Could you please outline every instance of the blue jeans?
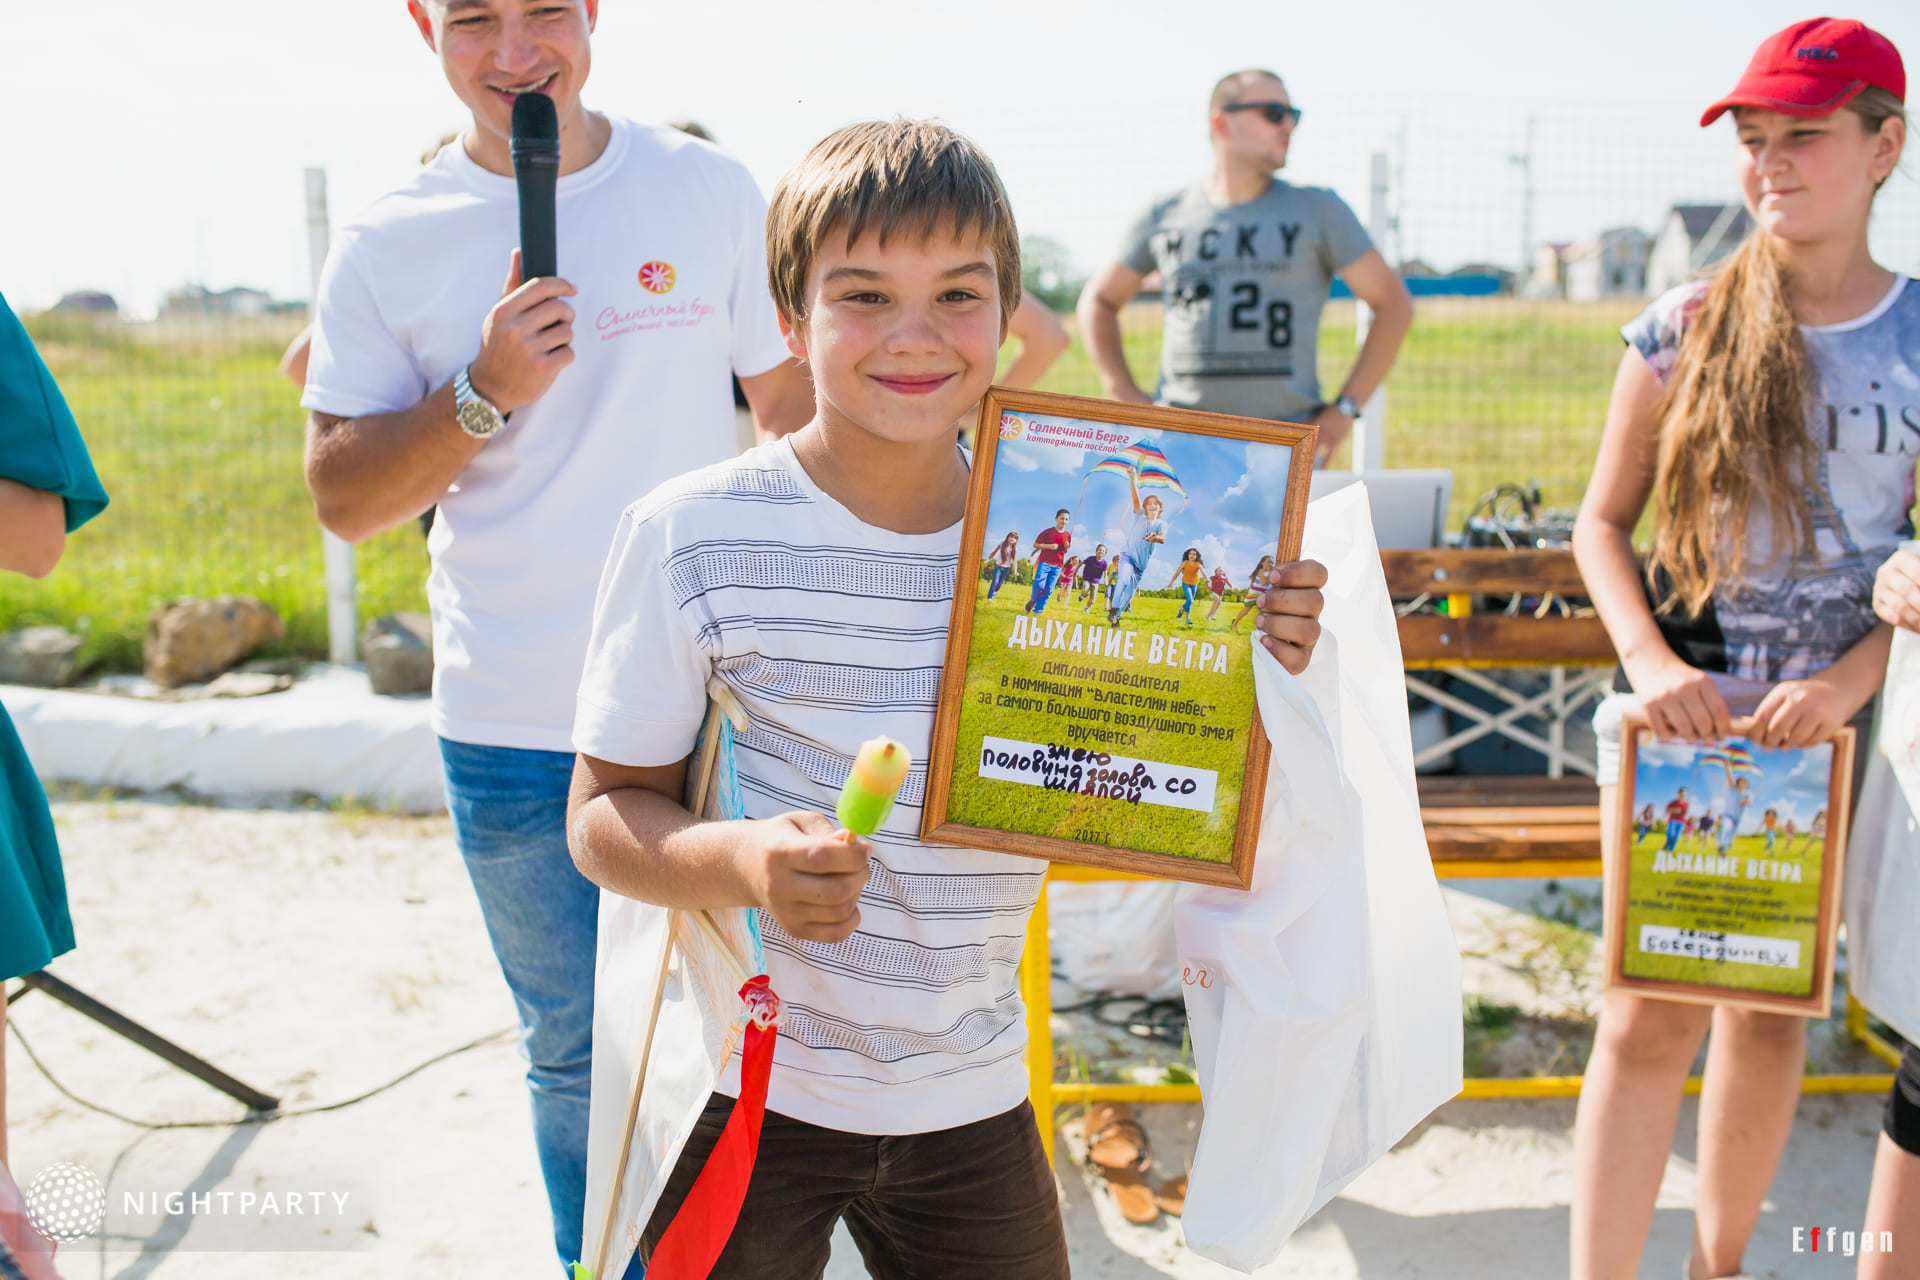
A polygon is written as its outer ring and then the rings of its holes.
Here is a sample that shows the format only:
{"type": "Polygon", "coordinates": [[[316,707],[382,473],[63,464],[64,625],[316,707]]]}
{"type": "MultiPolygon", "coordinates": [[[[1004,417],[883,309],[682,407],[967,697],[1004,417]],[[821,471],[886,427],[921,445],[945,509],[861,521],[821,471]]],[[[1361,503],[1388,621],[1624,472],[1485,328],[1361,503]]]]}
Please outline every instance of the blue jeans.
{"type": "Polygon", "coordinates": [[[1123,614],[1130,609],[1134,593],[1144,572],[1144,565],[1138,565],[1129,556],[1116,557],[1114,564],[1114,581],[1110,589],[1109,602],[1111,609],[1123,614]]]}
{"type": "Polygon", "coordinates": [[[1037,612],[1045,608],[1052,590],[1061,574],[1062,566],[1053,564],[1035,564],[1032,592],[1028,606],[1030,610],[1037,612]]]}
{"type": "MultiPolygon", "coordinates": [[[[574,756],[569,753],[475,745],[439,739],[455,839],[476,891],[492,946],[515,1001],[528,1074],[536,1148],[552,1214],[555,1245],[563,1265],[582,1257],[598,899],[599,889],[576,870],[566,843],[565,812],[574,756]]],[[[624,1275],[636,1280],[645,1272],[637,1257],[624,1275]]]]}
{"type": "Polygon", "coordinates": [[[992,571],[992,576],[987,596],[987,600],[992,600],[1009,576],[1011,570],[1005,567],[995,566],[992,571]]]}

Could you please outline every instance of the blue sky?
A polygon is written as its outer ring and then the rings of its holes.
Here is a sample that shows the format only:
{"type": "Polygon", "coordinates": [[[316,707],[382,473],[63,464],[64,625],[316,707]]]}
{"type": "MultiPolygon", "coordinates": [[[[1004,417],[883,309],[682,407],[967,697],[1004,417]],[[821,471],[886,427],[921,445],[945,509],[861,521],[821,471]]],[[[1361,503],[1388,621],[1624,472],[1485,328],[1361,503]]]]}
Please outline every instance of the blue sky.
{"type": "Polygon", "coordinates": [[[1021,439],[999,441],[995,482],[988,509],[987,552],[1010,531],[1019,531],[1023,555],[1040,529],[1051,527],[1057,508],[1077,509],[1072,554],[1084,556],[1103,540],[1113,549],[1131,505],[1125,478],[1103,474],[1086,479],[1089,470],[1121,445],[1098,450],[1064,447],[1033,439],[1033,425],[1092,426],[1135,440],[1150,440],[1162,450],[1190,497],[1183,509],[1179,495],[1163,488],[1142,490],[1166,498],[1169,529],[1166,545],[1155,552],[1144,585],[1151,590],[1165,586],[1186,547],[1199,546],[1208,572],[1223,563],[1235,586],[1243,587],[1260,556],[1275,553],[1290,459],[1290,450],[1277,446],[1049,417],[1031,419],[1021,439]]]}
{"type": "MultiPolygon", "coordinates": [[[[1802,750],[1768,751],[1741,737],[1729,740],[1750,749],[1763,775],[1750,778],[1749,788],[1754,800],[1741,827],[1741,835],[1754,832],[1766,808],[1777,808],[1783,823],[1790,820],[1804,832],[1816,813],[1828,807],[1832,747],[1828,744],[1802,750]]],[[[1662,819],[1664,808],[1682,785],[1688,788],[1693,815],[1698,817],[1703,801],[1717,815],[1728,792],[1724,769],[1714,765],[1694,766],[1696,755],[1712,748],[1683,743],[1643,743],[1639,749],[1635,789],[1635,811],[1652,801],[1657,821],[1662,819]]]]}

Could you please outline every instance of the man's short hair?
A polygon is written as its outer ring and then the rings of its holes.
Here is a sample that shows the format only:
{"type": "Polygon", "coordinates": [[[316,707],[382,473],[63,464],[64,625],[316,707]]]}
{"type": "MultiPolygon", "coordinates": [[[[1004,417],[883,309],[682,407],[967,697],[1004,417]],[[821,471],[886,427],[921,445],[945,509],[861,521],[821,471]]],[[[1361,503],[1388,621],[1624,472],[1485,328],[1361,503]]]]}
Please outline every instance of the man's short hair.
{"type": "Polygon", "coordinates": [[[1068,509],[1063,508],[1056,511],[1056,519],[1062,515],[1071,515],[1068,509]]]}
{"type": "Polygon", "coordinates": [[[1232,73],[1219,80],[1214,87],[1210,98],[1209,113],[1217,112],[1238,101],[1255,80],[1269,78],[1278,81],[1282,78],[1276,73],[1262,69],[1249,69],[1232,73]]]}
{"type": "Polygon", "coordinates": [[[894,234],[927,238],[949,229],[956,235],[980,234],[994,254],[1003,324],[1021,299],[1020,242],[1010,202],[991,162],[973,142],[946,126],[933,121],[898,119],[849,125],[824,138],[781,180],[772,197],[767,218],[767,251],[771,294],[784,319],[794,325],[806,320],[807,283],[819,245],[843,228],[849,249],[868,231],[876,232],[883,245],[894,234]]]}

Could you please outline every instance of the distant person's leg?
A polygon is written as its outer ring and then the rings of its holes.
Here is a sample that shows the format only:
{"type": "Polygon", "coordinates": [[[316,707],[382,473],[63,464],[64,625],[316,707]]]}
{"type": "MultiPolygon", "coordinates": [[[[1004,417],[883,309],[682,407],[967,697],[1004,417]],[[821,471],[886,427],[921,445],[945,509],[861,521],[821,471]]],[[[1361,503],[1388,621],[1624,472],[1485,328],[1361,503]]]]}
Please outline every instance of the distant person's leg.
{"type": "Polygon", "coordinates": [[[1862,1240],[1858,1280],[1920,1280],[1920,1050],[1910,1045],[1906,1050],[1890,1092],[1878,1144],[1866,1214],[1865,1231],[1873,1240],[1862,1240]],[[1884,1236],[1890,1236],[1894,1250],[1880,1249],[1884,1236]]]}
{"type": "Polygon", "coordinates": [[[1700,1100],[1693,1274],[1701,1280],[1738,1274],[1762,1204],[1788,1140],[1798,1102],[1805,1059],[1806,1018],[1721,1006],[1713,1009],[1711,1038],[1700,1100]]]}
{"type": "Polygon", "coordinates": [[[1575,1120],[1569,1269],[1572,1280],[1631,1280],[1636,1274],[1676,1129],[1687,1073],[1711,1020],[1711,1008],[1612,992],[1604,996],[1593,1050],[1586,1068],[1575,1120]]]}
{"type": "Polygon", "coordinates": [[[564,1265],[580,1258],[585,1191],[594,980],[599,890],[575,869],[565,838],[565,812],[574,759],[570,753],[474,745],[441,739],[440,745],[455,839],[478,896],[489,937],[516,1004],[532,1106],[534,1138],[551,1213],[555,1247],[564,1265]]]}
{"type": "MultiPolygon", "coordinates": [[[[1713,1017],[1711,1007],[1650,999],[1616,990],[1605,995],[1576,1111],[1570,1232],[1570,1275],[1573,1280],[1634,1280],[1677,1126],[1687,1073],[1713,1017]]],[[[1616,830],[1623,713],[1639,705],[1630,696],[1616,695],[1604,700],[1594,715],[1601,849],[1611,851],[1616,830]]],[[[1605,861],[1602,897],[1610,903],[1619,860],[1610,856],[1605,861]]],[[[1603,924],[1603,937],[1621,927],[1610,910],[1603,924]]]]}
{"type": "Polygon", "coordinates": [[[1130,558],[1122,557],[1116,561],[1114,583],[1109,600],[1109,619],[1116,623],[1119,616],[1127,612],[1130,607],[1140,571],[1130,558]]]}

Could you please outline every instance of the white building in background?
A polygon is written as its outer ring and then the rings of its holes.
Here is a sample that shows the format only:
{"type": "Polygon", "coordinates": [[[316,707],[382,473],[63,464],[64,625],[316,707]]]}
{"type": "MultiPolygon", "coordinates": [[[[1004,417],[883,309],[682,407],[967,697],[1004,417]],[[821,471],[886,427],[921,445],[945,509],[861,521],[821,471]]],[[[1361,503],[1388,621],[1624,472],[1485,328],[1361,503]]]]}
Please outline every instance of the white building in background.
{"type": "Polygon", "coordinates": [[[1720,204],[1674,205],[1653,245],[1647,267],[1647,291],[1656,296],[1714,267],[1743,242],[1753,223],[1743,202],[1720,204]]]}
{"type": "Polygon", "coordinates": [[[255,317],[268,314],[277,308],[270,294],[263,290],[240,286],[214,292],[199,284],[190,284],[168,292],[163,299],[160,314],[163,319],[216,316],[227,317],[255,317]]]}
{"type": "Polygon", "coordinates": [[[1536,246],[1531,270],[1522,287],[1523,296],[1533,299],[1558,299],[1565,296],[1565,254],[1571,246],[1564,242],[1554,243],[1543,243],[1536,246]]]}
{"type": "Polygon", "coordinates": [[[1647,269],[1652,238],[1638,228],[1622,227],[1604,231],[1599,236],[1570,245],[1562,255],[1565,296],[1571,302],[1590,302],[1613,298],[1645,296],[1648,288],[1647,269]]]}

